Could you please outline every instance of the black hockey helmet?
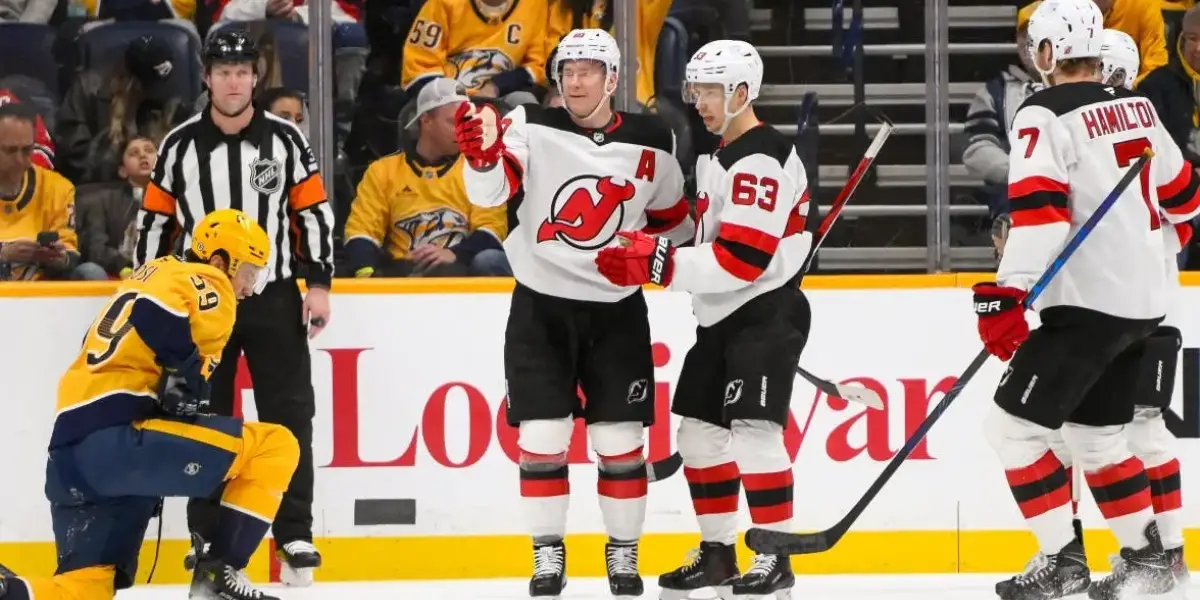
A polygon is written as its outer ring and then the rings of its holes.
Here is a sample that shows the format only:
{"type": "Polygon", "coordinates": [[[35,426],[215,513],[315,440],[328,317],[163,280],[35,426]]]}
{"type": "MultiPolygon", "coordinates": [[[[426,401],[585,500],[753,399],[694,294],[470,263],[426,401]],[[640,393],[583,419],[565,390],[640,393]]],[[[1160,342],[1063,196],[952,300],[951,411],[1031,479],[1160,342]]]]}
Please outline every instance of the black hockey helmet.
{"type": "Polygon", "coordinates": [[[235,29],[225,29],[212,35],[206,44],[203,51],[203,63],[206,71],[217,63],[232,63],[247,62],[252,64],[257,72],[258,62],[260,53],[256,43],[243,31],[235,29]]]}

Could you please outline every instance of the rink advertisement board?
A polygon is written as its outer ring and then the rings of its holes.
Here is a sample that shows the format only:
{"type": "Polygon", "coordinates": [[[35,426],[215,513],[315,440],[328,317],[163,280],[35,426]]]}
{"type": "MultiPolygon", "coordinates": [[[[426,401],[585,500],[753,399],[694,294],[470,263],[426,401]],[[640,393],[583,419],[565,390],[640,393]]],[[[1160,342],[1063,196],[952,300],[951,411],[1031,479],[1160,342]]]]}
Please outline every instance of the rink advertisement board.
{"type": "MultiPolygon", "coordinates": [[[[330,327],[311,345],[317,408],[315,423],[316,493],[313,528],[326,560],[318,580],[509,577],[528,576],[531,561],[518,494],[516,432],[504,422],[503,342],[509,283],[470,281],[338,282],[330,327]]],[[[812,278],[806,282],[813,309],[813,328],[802,364],[823,377],[870,386],[886,400],[886,410],[871,411],[822,394],[800,378],[796,382],[786,443],[795,465],[795,529],[824,529],[842,517],[980,349],[968,286],[978,277],[812,278]]],[[[796,559],[797,570],[812,573],[939,573],[1019,570],[1034,549],[992,451],[984,441],[980,425],[1004,365],[991,359],[840,544],[830,552],[796,559]]],[[[43,492],[45,451],[58,376],[78,351],[79,340],[112,287],[98,284],[22,288],[0,285],[0,325],[6,349],[0,372],[5,385],[0,453],[5,459],[5,482],[0,500],[0,561],[22,572],[51,573],[55,554],[43,492]]],[[[647,292],[655,349],[658,421],[646,434],[651,460],[671,454],[675,425],[668,403],[695,327],[687,295],[656,291],[647,292]]],[[[642,571],[652,575],[678,566],[699,539],[683,473],[651,485],[641,560],[642,571]]],[[[1181,437],[1186,523],[1200,527],[1199,478],[1189,476],[1191,465],[1200,465],[1200,388],[1200,318],[1184,313],[1179,320],[1186,342],[1170,423],[1181,437]]],[[[595,495],[596,468],[581,424],[571,449],[570,575],[603,575],[603,526],[595,495]]],[[[155,582],[181,582],[186,533],[184,503],[170,500],[165,511],[161,552],[155,582]]],[[[1115,546],[1086,492],[1082,512],[1093,562],[1102,568],[1115,546]]],[[[237,389],[247,417],[254,418],[252,379],[243,364],[237,389]]],[[[256,580],[272,576],[269,543],[263,545],[250,569],[256,580]]],[[[158,522],[147,532],[140,582],[152,564],[158,522]]],[[[1200,306],[1200,287],[1187,286],[1180,306],[1200,306]]]]}

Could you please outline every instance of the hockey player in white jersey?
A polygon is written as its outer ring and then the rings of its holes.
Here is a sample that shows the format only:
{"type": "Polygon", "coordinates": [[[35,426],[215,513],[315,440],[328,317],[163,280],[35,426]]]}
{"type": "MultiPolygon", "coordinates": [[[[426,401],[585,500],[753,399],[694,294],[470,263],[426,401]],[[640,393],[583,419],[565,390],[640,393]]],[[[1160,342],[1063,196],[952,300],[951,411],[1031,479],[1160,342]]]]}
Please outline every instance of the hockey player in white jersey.
{"type": "Polygon", "coordinates": [[[682,597],[699,588],[713,587],[721,597],[787,599],[795,580],[788,556],[757,555],[746,573],[739,575],[735,554],[739,487],[744,487],[751,518],[755,526],[790,531],[793,508],[792,465],[783,441],[796,367],[809,330],[810,308],[798,286],[798,277],[813,241],[804,228],[809,208],[806,174],[790,139],[758,120],[751,105],[761,90],[763,63],[752,45],[740,41],[720,40],[704,45],[686,67],[685,100],[696,106],[708,130],[723,137],[719,151],[697,159],[697,232],[694,247],[677,247],[668,239],[639,232],[622,232],[625,245],[603,249],[596,260],[601,273],[617,284],[634,287],[650,282],[691,294],[698,324],[695,343],[686,356],[671,409],[682,418],[677,439],[703,540],[692,562],[658,579],[664,598],[682,597]]]}
{"type": "Polygon", "coordinates": [[[974,287],[980,335],[989,352],[1010,363],[995,394],[995,406],[985,422],[985,434],[1000,458],[1016,502],[1038,540],[1043,559],[1033,561],[1024,573],[996,585],[997,594],[1006,600],[1043,600],[1087,592],[1093,599],[1110,600],[1125,592],[1157,594],[1173,590],[1175,579],[1155,521],[1147,472],[1128,447],[1123,428],[1132,418],[1149,342],[1167,310],[1168,286],[1164,269],[1163,214],[1172,222],[1186,221],[1200,212],[1200,182],[1160,123],[1151,103],[1128,90],[1100,83],[1103,17],[1090,0],[1046,0],[1033,12],[1028,31],[1031,56],[1049,87],[1029,97],[1016,114],[1010,133],[1009,191],[1012,225],[995,282],[974,287]],[[1092,584],[1082,545],[1073,531],[1070,484],[1064,464],[1051,448],[1059,428],[1067,450],[1074,459],[1122,548],[1112,576],[1092,584]],[[1042,325],[1031,333],[1022,306],[1025,295],[1069,236],[1092,215],[1128,168],[1148,149],[1156,154],[1137,182],[1126,190],[1035,303],[1042,325]]]}
{"type": "MultiPolygon", "coordinates": [[[[1162,228],[1166,250],[1164,264],[1169,292],[1166,318],[1157,330],[1146,340],[1140,377],[1137,381],[1132,422],[1125,430],[1130,451],[1141,461],[1148,477],[1153,510],[1163,545],[1171,560],[1171,567],[1179,580],[1187,579],[1188,573],[1183,557],[1183,529],[1181,519],[1182,500],[1179,462],[1175,450],[1175,439],[1166,426],[1162,413],[1171,401],[1182,338],[1177,323],[1179,290],[1177,256],[1193,233],[1190,223],[1185,222],[1162,228]]],[[[1101,81],[1107,85],[1132,90],[1138,75],[1140,58],[1136,43],[1129,35],[1117,30],[1107,29],[1103,32],[1101,51],[1101,81]]],[[[1055,431],[1048,441],[1058,459],[1066,468],[1067,479],[1073,483],[1071,454],[1062,439],[1061,432],[1055,431]]],[[[1075,525],[1077,537],[1082,535],[1076,512],[1075,525]]],[[[1036,565],[1045,559],[1040,553],[1030,565],[1036,565]]],[[[1077,503],[1072,503],[1073,512],[1077,511],[1077,503]]]]}
{"type": "Polygon", "coordinates": [[[566,582],[565,534],[568,499],[567,454],[576,415],[586,419],[589,438],[597,456],[599,505],[609,538],[604,557],[612,595],[626,599],[644,593],[637,560],[646,507],[647,478],[644,460],[644,428],[654,422],[654,381],[647,307],[641,289],[612,284],[596,270],[595,252],[614,241],[619,230],[643,230],[684,242],[695,232],[686,200],[682,196],[683,175],[674,153],[674,135],[657,116],[613,112],[610,101],[619,81],[620,52],[614,39],[602,29],[573,30],[559,44],[552,70],[566,106],[547,110],[521,105],[500,120],[494,108],[464,104],[459,110],[456,137],[469,164],[463,173],[470,202],[486,207],[507,203],[511,233],[503,244],[516,280],[505,336],[505,368],[508,422],[519,429],[520,493],[533,539],[534,573],[528,590],[532,597],[558,598],[566,582]]]}

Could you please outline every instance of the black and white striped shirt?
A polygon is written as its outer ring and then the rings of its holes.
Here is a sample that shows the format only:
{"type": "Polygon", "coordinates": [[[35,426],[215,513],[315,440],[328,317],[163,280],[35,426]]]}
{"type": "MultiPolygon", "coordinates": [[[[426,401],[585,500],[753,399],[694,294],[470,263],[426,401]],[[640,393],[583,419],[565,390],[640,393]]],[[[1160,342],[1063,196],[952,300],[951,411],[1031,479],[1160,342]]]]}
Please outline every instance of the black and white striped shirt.
{"type": "Polygon", "coordinates": [[[158,159],[139,214],[139,232],[135,255],[135,267],[153,259],[189,248],[191,232],[204,215],[219,209],[232,208],[244,211],[264,228],[273,243],[268,281],[286,280],[302,273],[310,284],[329,286],[333,271],[333,238],[334,214],[326,195],[313,153],[303,134],[290,122],[256,108],[249,125],[238,134],[226,135],[211,121],[211,107],[192,117],[167,135],[160,145],[158,159]]]}

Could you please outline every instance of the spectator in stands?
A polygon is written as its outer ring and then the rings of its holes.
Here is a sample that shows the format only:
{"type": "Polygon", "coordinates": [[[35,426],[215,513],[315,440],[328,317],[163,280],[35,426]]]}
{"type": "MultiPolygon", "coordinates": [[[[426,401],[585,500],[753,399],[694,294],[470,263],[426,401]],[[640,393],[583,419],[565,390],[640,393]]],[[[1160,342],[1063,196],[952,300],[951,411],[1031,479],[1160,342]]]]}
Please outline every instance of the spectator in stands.
{"type": "Polygon", "coordinates": [[[307,137],[306,115],[307,111],[303,96],[297,91],[281,87],[277,87],[266,90],[256,98],[256,102],[273,115],[292,121],[307,137]]]}
{"type": "Polygon", "coordinates": [[[1016,30],[1016,40],[1018,64],[1011,65],[984,84],[976,93],[969,106],[965,130],[968,141],[963,153],[963,163],[971,175],[982,179],[985,185],[983,192],[993,219],[1008,212],[1007,184],[1008,176],[1008,129],[1017,110],[1026,98],[1043,86],[1031,61],[1027,46],[1027,27],[1032,10],[1026,9],[1019,12],[1016,30]]]}
{"type": "Polygon", "coordinates": [[[35,113],[26,105],[9,103],[0,107],[0,279],[104,279],[104,270],[91,263],[81,264],[74,224],[75,189],[69,181],[57,173],[31,164],[35,143],[34,122],[35,113]]]}
{"type": "MultiPolygon", "coordinates": [[[[1104,27],[1125,32],[1137,42],[1141,60],[1139,71],[1139,81],[1156,69],[1168,63],[1168,54],[1166,40],[1166,26],[1162,13],[1163,4],[1159,1],[1147,0],[1093,0],[1104,15],[1104,27]]],[[[1040,0],[1021,9],[1018,14],[1018,22],[1028,22],[1029,17],[1040,3],[1040,0]]]]}
{"type": "Polygon", "coordinates": [[[471,95],[502,99],[509,105],[536,103],[533,86],[544,84],[546,49],[544,39],[547,16],[545,3],[513,0],[426,0],[410,30],[403,54],[401,83],[412,98],[428,80],[437,77],[449,77],[464,85],[471,95]]]}
{"type": "Polygon", "coordinates": [[[195,37],[196,43],[200,44],[200,35],[195,23],[196,4],[205,0],[82,0],[91,21],[84,24],[81,30],[85,32],[99,26],[116,21],[159,21],[183,28],[195,37]]]}
{"type": "Polygon", "coordinates": [[[450,79],[438,78],[427,82],[417,97],[417,115],[407,127],[419,127],[416,143],[398,153],[371,163],[358,189],[345,229],[347,266],[356,277],[410,276],[512,275],[500,243],[507,234],[506,207],[479,208],[468,201],[462,176],[463,160],[455,144],[454,117],[458,106],[467,100],[465,87],[450,79]]]}
{"type": "MultiPolygon", "coordinates": [[[[35,111],[35,145],[32,157],[32,163],[46,169],[54,170],[54,143],[45,124],[43,117],[35,111]]],[[[10,87],[0,87],[0,106],[11,103],[19,103],[21,100],[18,92],[10,87]]]]}
{"type": "Polygon", "coordinates": [[[0,23],[14,22],[44,24],[48,24],[58,4],[57,0],[2,0],[0,4],[0,23]]]}
{"type": "Polygon", "coordinates": [[[1185,157],[1193,166],[1200,167],[1200,107],[1196,91],[1200,89],[1200,6],[1194,6],[1186,12],[1183,18],[1181,32],[1175,49],[1180,59],[1142,79],[1137,89],[1148,98],[1154,106],[1163,125],[1183,152],[1185,157]]]}
{"type": "MultiPolygon", "coordinates": [[[[546,37],[546,66],[551,65],[553,51],[562,37],[574,29],[585,28],[599,28],[613,33],[614,2],[607,0],[550,0],[546,37]]],[[[639,64],[636,81],[638,102],[648,106],[655,94],[654,80],[656,51],[659,36],[672,4],[672,0],[639,0],[636,4],[638,11],[637,55],[639,64]]],[[[557,74],[547,74],[548,80],[557,74]]]]}
{"type": "MultiPolygon", "coordinates": [[[[268,19],[290,19],[307,24],[309,18],[307,0],[215,0],[214,21],[254,21],[268,19]]],[[[331,0],[331,17],[334,23],[360,23],[362,14],[363,0],[331,0]]]]}
{"type": "Polygon", "coordinates": [[[137,236],[136,218],[157,157],[157,147],[153,140],[142,135],[129,139],[123,149],[119,174],[124,183],[118,186],[108,185],[96,188],[94,195],[84,188],[79,189],[78,207],[79,233],[84,259],[100,266],[111,276],[126,278],[132,271],[133,257],[137,236]]]}
{"type": "Polygon", "coordinates": [[[171,50],[165,43],[151,36],[135,39],[127,48],[123,61],[117,61],[108,73],[82,72],[68,92],[58,115],[59,169],[73,181],[80,183],[116,181],[121,160],[121,151],[129,140],[140,134],[158,142],[175,126],[190,116],[190,112],[163,85],[174,67],[171,50]]]}

